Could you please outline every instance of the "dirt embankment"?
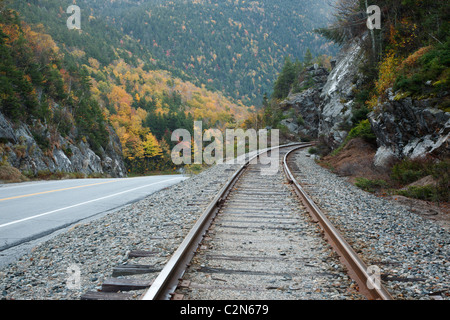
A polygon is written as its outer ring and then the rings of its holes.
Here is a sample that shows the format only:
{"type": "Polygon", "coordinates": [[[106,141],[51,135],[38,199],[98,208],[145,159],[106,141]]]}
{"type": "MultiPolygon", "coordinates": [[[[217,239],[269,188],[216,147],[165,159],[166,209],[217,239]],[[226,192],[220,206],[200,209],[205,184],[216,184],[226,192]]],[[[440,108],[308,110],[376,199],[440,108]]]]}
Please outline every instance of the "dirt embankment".
{"type": "Polygon", "coordinates": [[[336,155],[327,155],[320,160],[319,164],[331,170],[338,175],[347,177],[353,184],[356,178],[360,177],[364,177],[368,179],[381,179],[385,180],[389,179],[389,169],[379,168],[374,166],[373,161],[376,151],[376,147],[360,138],[356,138],[349,141],[347,145],[336,155]]]}

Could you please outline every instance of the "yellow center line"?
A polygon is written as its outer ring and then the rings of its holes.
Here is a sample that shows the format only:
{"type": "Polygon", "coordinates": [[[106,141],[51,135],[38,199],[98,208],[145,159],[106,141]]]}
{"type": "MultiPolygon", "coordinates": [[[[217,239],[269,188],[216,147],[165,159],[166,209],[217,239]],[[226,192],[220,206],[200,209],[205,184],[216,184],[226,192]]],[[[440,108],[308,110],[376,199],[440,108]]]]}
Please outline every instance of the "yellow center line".
{"type": "Polygon", "coordinates": [[[70,190],[87,187],[105,184],[106,184],[119,181],[117,180],[112,180],[114,181],[110,181],[92,184],[80,186],[73,187],[61,189],[47,191],[36,193],[24,195],[22,195],[6,198],[0,199],[0,202],[3,201],[16,199],[28,197],[45,194],[63,191],[70,190]]]}

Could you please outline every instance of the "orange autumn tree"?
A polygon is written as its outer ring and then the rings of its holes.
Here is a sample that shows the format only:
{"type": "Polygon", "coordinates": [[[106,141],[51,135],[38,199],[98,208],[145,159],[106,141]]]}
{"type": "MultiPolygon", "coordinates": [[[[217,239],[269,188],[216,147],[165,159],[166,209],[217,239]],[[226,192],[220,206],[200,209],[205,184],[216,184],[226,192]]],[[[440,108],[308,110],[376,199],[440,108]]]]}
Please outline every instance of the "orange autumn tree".
{"type": "Polygon", "coordinates": [[[226,128],[235,126],[238,122],[242,122],[249,112],[247,107],[240,102],[234,103],[221,93],[208,91],[205,86],[199,87],[190,82],[175,78],[168,71],[146,69],[142,61],[136,66],[131,65],[120,59],[108,65],[103,66],[94,59],[90,59],[88,64],[83,66],[89,71],[92,78],[91,93],[98,99],[100,104],[104,107],[103,111],[117,133],[121,142],[126,165],[130,172],[141,174],[152,170],[163,171],[176,169],[171,160],[171,150],[175,144],[171,141],[171,134],[175,129],[184,128],[192,131],[194,119],[202,119],[206,127],[226,128]]]}
{"type": "Polygon", "coordinates": [[[124,156],[126,161],[134,166],[142,167],[144,162],[149,164],[150,159],[161,155],[162,151],[158,142],[148,128],[145,128],[141,125],[147,116],[147,112],[141,108],[135,109],[131,106],[133,99],[131,95],[127,93],[124,89],[118,86],[114,86],[108,96],[109,101],[117,113],[110,115],[110,120],[121,142],[124,156]]]}

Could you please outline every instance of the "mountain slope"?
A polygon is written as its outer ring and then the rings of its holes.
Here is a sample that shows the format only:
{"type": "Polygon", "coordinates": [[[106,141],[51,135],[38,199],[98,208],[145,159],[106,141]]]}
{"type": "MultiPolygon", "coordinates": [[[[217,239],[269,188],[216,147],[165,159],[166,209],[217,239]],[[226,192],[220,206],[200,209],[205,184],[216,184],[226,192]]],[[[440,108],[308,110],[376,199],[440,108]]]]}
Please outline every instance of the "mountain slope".
{"type": "Polygon", "coordinates": [[[82,44],[65,30],[60,30],[68,16],[64,11],[73,1],[41,0],[14,4],[33,23],[43,23],[53,37],[59,42],[72,43],[102,63],[110,63],[116,54],[129,63],[136,64],[136,57],[140,58],[152,69],[163,69],[171,71],[173,75],[192,82],[198,86],[205,85],[210,90],[218,90],[247,105],[260,103],[263,94],[271,91],[272,84],[281,68],[285,56],[302,59],[308,47],[315,54],[333,54],[336,48],[327,40],[314,33],[313,29],[326,25],[330,9],[327,0],[302,0],[220,1],[222,0],[185,1],[91,0],[78,0],[77,5],[81,7],[83,38],[82,44]],[[108,42],[109,46],[102,45],[94,47],[94,43],[108,42]],[[126,56],[127,51],[133,55],[126,56]]]}
{"type": "Polygon", "coordinates": [[[84,69],[71,71],[60,57],[60,49],[49,35],[41,31],[33,31],[29,25],[21,22],[16,12],[3,9],[0,15],[0,152],[0,167],[14,166],[30,176],[38,176],[46,171],[82,172],[86,174],[97,173],[107,173],[113,176],[125,176],[125,170],[121,156],[121,148],[113,129],[109,125],[97,101],[92,96],[89,89],[90,84],[84,69]]]}
{"type": "Polygon", "coordinates": [[[137,39],[152,51],[154,57],[168,64],[175,66],[202,83],[206,83],[208,88],[220,90],[245,103],[258,103],[264,92],[270,92],[271,85],[280,69],[285,56],[289,55],[301,59],[309,47],[313,53],[333,53],[333,47],[322,38],[312,32],[313,29],[325,25],[329,8],[327,1],[314,1],[310,0],[296,1],[287,0],[237,1],[207,0],[209,1],[171,1],[157,5],[151,2],[114,15],[116,23],[129,35],[137,39]]]}
{"type": "MultiPolygon", "coordinates": [[[[241,103],[235,103],[219,92],[211,92],[203,86],[197,86],[182,77],[175,77],[173,72],[163,71],[156,60],[151,58],[150,53],[131,38],[123,35],[116,28],[111,28],[101,19],[92,17],[82,24],[82,30],[68,30],[65,24],[67,17],[59,2],[48,0],[18,5],[20,11],[25,13],[25,20],[33,22],[44,22],[32,26],[33,30],[50,31],[52,36],[47,35],[58,50],[60,65],[64,70],[83,73],[84,92],[89,93],[98,105],[103,115],[118,135],[122,146],[123,156],[130,171],[141,173],[153,170],[162,170],[173,169],[170,159],[170,151],[174,144],[171,140],[171,134],[175,129],[184,128],[192,130],[194,118],[203,120],[205,128],[212,126],[222,128],[229,126],[234,127],[249,115],[250,109],[241,103]]],[[[62,79],[61,86],[70,86],[70,78],[62,79]]],[[[102,131],[92,129],[91,136],[102,131]]]]}

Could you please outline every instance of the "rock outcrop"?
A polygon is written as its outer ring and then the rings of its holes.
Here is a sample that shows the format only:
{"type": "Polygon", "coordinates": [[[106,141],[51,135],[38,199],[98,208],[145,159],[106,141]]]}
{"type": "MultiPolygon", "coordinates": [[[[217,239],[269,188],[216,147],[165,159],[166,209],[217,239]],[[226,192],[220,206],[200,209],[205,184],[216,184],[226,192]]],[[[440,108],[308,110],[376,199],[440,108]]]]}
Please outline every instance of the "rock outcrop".
{"type": "Polygon", "coordinates": [[[126,176],[126,170],[121,155],[122,153],[120,141],[112,128],[109,128],[109,142],[106,149],[100,148],[97,155],[91,148],[88,143],[82,140],[78,142],[73,141],[70,137],[63,137],[57,132],[49,133],[43,125],[36,124],[33,128],[33,132],[29,125],[22,123],[12,123],[0,112],[0,142],[3,146],[2,148],[3,154],[0,155],[2,161],[6,161],[12,166],[24,172],[36,175],[39,171],[62,172],[70,173],[75,172],[83,173],[87,175],[95,173],[104,174],[114,177],[122,177],[126,176]],[[42,147],[42,141],[45,141],[45,148],[42,147]]]}
{"type": "Polygon", "coordinates": [[[351,121],[353,100],[354,98],[353,91],[358,82],[359,64],[361,63],[362,55],[361,42],[356,39],[342,48],[337,58],[335,67],[331,72],[326,83],[323,88],[321,94],[320,118],[318,131],[319,135],[324,136],[329,145],[334,148],[340,145],[344,140],[349,132],[345,129],[352,125],[351,121]]]}
{"type": "Polygon", "coordinates": [[[376,110],[369,114],[369,120],[373,130],[377,138],[378,150],[374,160],[375,165],[380,166],[384,166],[395,160],[404,158],[415,159],[421,158],[430,155],[442,158],[450,156],[449,135],[450,137],[450,113],[444,111],[437,108],[438,101],[435,99],[429,99],[417,100],[410,98],[396,99],[392,91],[389,91],[389,100],[377,106],[376,110]]]}
{"type": "Polygon", "coordinates": [[[309,82],[309,88],[299,93],[291,94],[280,105],[285,115],[288,115],[294,113],[295,117],[282,120],[281,124],[286,126],[291,132],[302,136],[313,137],[317,137],[319,133],[320,107],[321,103],[320,95],[323,87],[326,84],[329,73],[326,69],[315,65],[306,70],[303,75],[304,80],[300,83],[299,87],[307,87],[306,82],[309,82]]]}
{"type": "Polygon", "coordinates": [[[313,80],[312,84],[309,89],[296,94],[290,94],[286,100],[281,103],[281,108],[287,113],[292,109],[303,118],[303,122],[295,122],[295,119],[285,119],[281,124],[285,125],[292,132],[304,136],[316,138],[322,135],[331,147],[337,147],[343,142],[347,134],[346,128],[352,125],[351,121],[353,100],[353,89],[357,85],[358,73],[358,66],[361,60],[361,47],[360,42],[355,40],[343,48],[337,58],[333,63],[334,67],[330,74],[325,68],[311,67],[306,71],[307,75],[305,78],[313,80]]]}
{"type": "MultiPolygon", "coordinates": [[[[289,95],[287,99],[281,103],[281,107],[287,117],[280,123],[287,127],[292,133],[313,138],[321,137],[332,149],[340,146],[348,135],[348,131],[354,124],[351,119],[355,97],[354,93],[363,81],[359,71],[360,64],[364,62],[362,45],[364,38],[354,39],[342,48],[329,74],[322,68],[311,68],[306,71],[315,79],[313,86],[303,92],[289,95]],[[292,117],[292,109],[296,113],[292,117]]],[[[450,132],[450,113],[446,112],[439,108],[439,103],[450,94],[444,91],[439,98],[422,99],[402,98],[400,94],[393,93],[391,89],[388,93],[388,100],[379,104],[369,116],[372,129],[376,136],[378,148],[374,160],[374,164],[380,167],[387,166],[393,162],[405,158],[416,159],[430,155],[441,158],[448,158],[450,154],[449,138],[450,132]]]]}
{"type": "Polygon", "coordinates": [[[289,110],[294,110],[297,117],[295,118],[289,118],[282,121],[281,124],[286,126],[291,132],[305,136],[316,137],[318,136],[318,129],[320,113],[320,91],[316,89],[310,88],[301,93],[290,95],[286,100],[282,102],[281,106],[284,111],[289,113],[289,110]],[[298,120],[298,116],[301,116],[300,121],[298,120]]]}

